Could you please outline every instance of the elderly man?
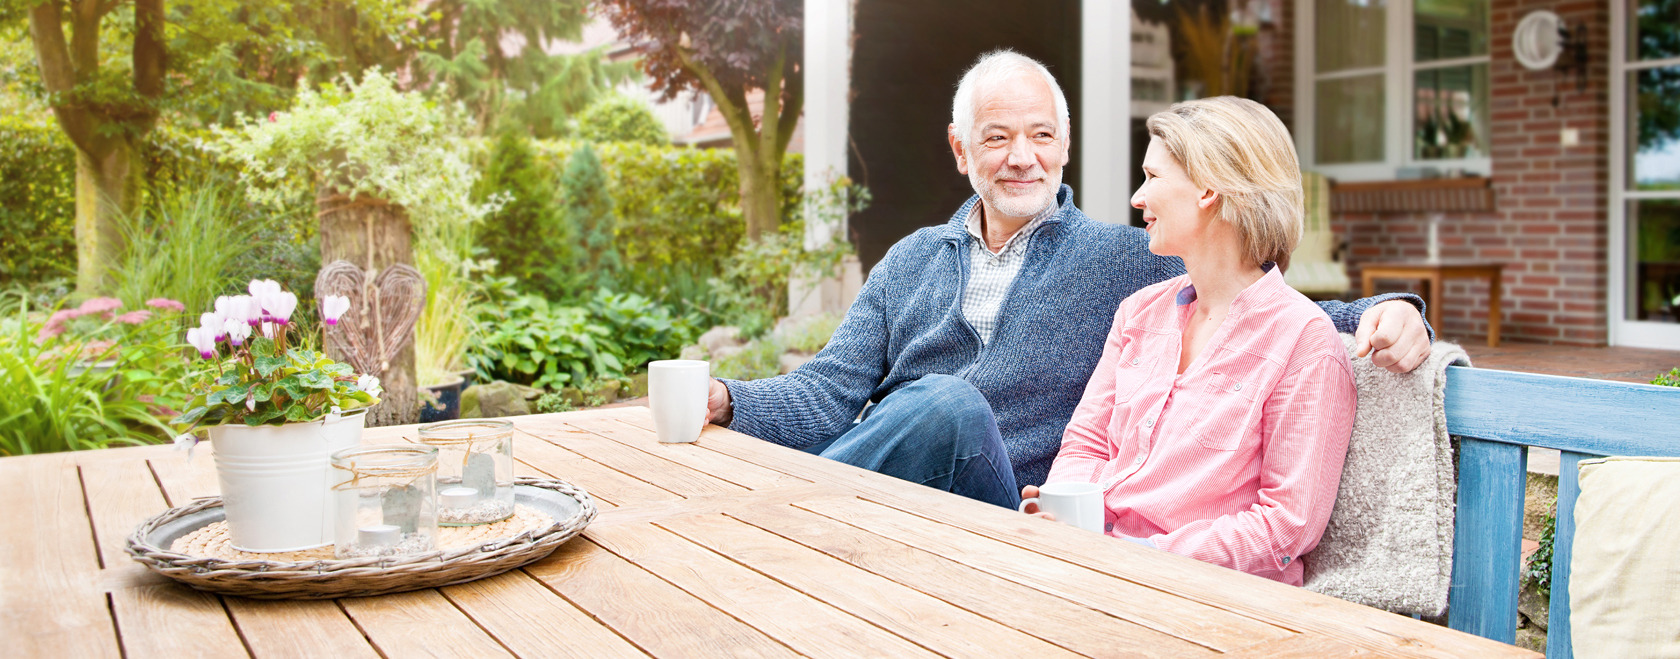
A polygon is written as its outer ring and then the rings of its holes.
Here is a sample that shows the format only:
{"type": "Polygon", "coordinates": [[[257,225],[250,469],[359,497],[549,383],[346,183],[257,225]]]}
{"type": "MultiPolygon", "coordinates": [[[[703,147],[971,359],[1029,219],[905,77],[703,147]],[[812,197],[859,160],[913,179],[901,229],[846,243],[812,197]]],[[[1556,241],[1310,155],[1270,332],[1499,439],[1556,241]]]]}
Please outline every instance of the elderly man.
{"type": "MultiPolygon", "coordinates": [[[[1072,413],[1098,360],[1119,302],[1139,289],[1184,273],[1180,259],[1151,255],[1144,230],[1093,221],[1074,206],[1072,189],[1060,183],[1071,145],[1067,102],[1053,77],[1038,62],[1006,50],[985,55],[965,74],[956,93],[948,138],[959,172],[968,176],[976,193],[945,225],[923,228],[897,243],[874,269],[825,350],[793,373],[759,381],[713,381],[708,420],[776,443],[998,505],[1015,506],[1022,485],[1043,484],[1072,413]]],[[[1430,338],[1416,299],[1390,301],[1380,297],[1350,303],[1321,303],[1342,332],[1356,330],[1360,354],[1374,351],[1373,361],[1396,371],[1411,371],[1428,355],[1430,338]]]]}

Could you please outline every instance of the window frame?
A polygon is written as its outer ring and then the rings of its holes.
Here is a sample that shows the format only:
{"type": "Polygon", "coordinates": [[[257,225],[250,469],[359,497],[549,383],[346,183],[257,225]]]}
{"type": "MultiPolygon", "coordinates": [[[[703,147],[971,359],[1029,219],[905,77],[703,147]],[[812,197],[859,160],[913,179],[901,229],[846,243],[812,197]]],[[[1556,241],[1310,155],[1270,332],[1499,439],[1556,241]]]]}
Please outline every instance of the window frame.
{"type": "Polygon", "coordinates": [[[1295,141],[1302,166],[1340,181],[1376,181],[1397,179],[1402,168],[1433,167],[1442,174],[1458,168],[1468,175],[1491,175],[1491,154],[1478,157],[1447,159],[1420,159],[1413,156],[1413,128],[1415,121],[1414,80],[1418,71],[1480,64],[1488,67],[1489,116],[1484,118],[1482,129],[1489,132],[1489,152],[1492,148],[1491,119],[1493,104],[1491,54],[1493,49],[1490,14],[1488,53],[1476,56],[1440,59],[1419,63],[1415,61],[1414,32],[1415,23],[1414,0],[1386,0],[1384,65],[1319,74],[1316,70],[1316,0],[1295,0],[1296,20],[1294,59],[1295,73],[1295,141]],[[1355,163],[1317,164],[1315,125],[1317,85],[1322,80],[1379,74],[1384,75],[1383,160],[1355,163]]]}

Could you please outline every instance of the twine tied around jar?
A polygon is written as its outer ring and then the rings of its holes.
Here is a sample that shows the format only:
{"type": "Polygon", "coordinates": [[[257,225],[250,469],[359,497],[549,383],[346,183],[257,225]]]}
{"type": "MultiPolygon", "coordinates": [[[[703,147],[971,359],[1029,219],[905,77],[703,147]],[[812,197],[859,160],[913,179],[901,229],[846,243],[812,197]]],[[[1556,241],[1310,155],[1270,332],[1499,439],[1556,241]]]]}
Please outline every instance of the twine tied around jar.
{"type": "Polygon", "coordinates": [[[338,491],[359,488],[362,477],[373,478],[408,479],[402,483],[405,487],[411,485],[422,478],[437,472],[437,462],[433,461],[422,467],[415,467],[403,465],[392,465],[358,466],[352,457],[347,464],[333,466],[350,473],[350,478],[333,486],[333,490],[338,491]]]}

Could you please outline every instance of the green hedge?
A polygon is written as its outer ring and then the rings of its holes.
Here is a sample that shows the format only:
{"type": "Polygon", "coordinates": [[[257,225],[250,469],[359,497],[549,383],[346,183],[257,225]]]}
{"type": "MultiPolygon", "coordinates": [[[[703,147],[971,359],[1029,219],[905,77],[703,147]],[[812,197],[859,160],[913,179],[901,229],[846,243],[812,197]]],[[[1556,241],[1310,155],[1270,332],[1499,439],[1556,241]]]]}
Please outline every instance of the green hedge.
{"type": "Polygon", "coordinates": [[[71,144],[49,117],[0,116],[0,228],[0,284],[27,283],[58,276],[73,276],[76,263],[73,233],[75,210],[75,153],[71,144]]]}
{"type": "MultiPolygon", "coordinates": [[[[593,145],[607,179],[607,190],[613,202],[615,245],[624,268],[619,286],[669,303],[700,298],[707,279],[720,274],[724,260],[734,253],[744,234],[744,222],[741,215],[735,154],[732,150],[650,145],[641,143],[618,142],[593,145]]],[[[579,142],[535,141],[536,165],[547,171],[546,180],[559,180],[579,142]]],[[[782,169],[783,221],[791,221],[800,202],[803,171],[801,154],[787,154],[782,169]]]]}

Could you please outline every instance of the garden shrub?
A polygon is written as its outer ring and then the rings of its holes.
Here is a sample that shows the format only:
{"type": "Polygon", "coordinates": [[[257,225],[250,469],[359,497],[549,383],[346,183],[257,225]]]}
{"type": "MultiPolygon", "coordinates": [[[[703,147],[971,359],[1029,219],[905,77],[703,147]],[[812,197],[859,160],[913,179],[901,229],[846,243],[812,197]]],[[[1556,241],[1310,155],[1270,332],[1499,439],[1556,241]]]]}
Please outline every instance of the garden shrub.
{"type": "Polygon", "coordinates": [[[506,193],[510,198],[499,211],[486,218],[476,229],[476,241],[486,258],[495,259],[497,273],[520,280],[529,290],[556,298],[568,284],[567,273],[577,270],[577,238],[560,216],[553,183],[555,177],[537,162],[529,139],[510,131],[501,134],[494,143],[484,177],[478,183],[474,198],[484,199],[497,192],[506,193]]]}
{"type": "Polygon", "coordinates": [[[523,294],[481,305],[479,321],[485,330],[476,337],[467,362],[476,371],[479,382],[497,379],[553,390],[600,380],[618,379],[640,369],[649,361],[674,355],[698,334],[686,318],[672,314],[668,308],[640,295],[600,291],[583,306],[564,306],[535,295],[523,294]]]}
{"type": "Polygon", "coordinates": [[[127,310],[114,298],[95,298],[74,309],[63,309],[48,318],[17,297],[0,302],[0,388],[8,393],[0,398],[0,456],[159,443],[173,435],[166,423],[183,406],[188,392],[181,383],[191,378],[195,365],[185,354],[178,330],[182,313],[179,302],[158,300],[127,310]]]}
{"type": "Polygon", "coordinates": [[[647,104],[641,100],[618,94],[613,94],[600,98],[577,115],[575,134],[580,139],[593,142],[637,142],[656,146],[669,144],[671,140],[666,127],[653,113],[647,104]]]}
{"type": "Polygon", "coordinates": [[[7,115],[0,116],[0,227],[6,227],[0,234],[0,283],[28,283],[73,273],[76,266],[74,234],[76,158],[74,148],[49,116],[7,115]]]}
{"type": "Polygon", "coordinates": [[[568,291],[574,298],[577,294],[575,288],[583,284],[586,276],[594,279],[590,287],[597,290],[614,288],[623,269],[615,239],[615,223],[612,198],[608,190],[605,174],[593,148],[587,142],[573,152],[560,179],[560,201],[566,230],[576,238],[576,246],[580,248],[580,257],[572,262],[582,270],[567,278],[568,291]]]}

